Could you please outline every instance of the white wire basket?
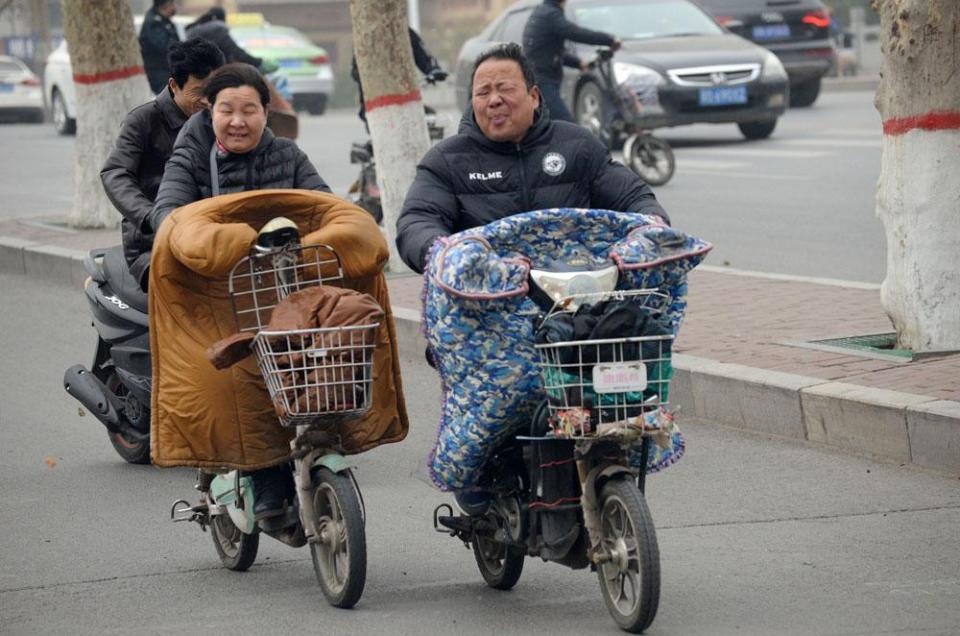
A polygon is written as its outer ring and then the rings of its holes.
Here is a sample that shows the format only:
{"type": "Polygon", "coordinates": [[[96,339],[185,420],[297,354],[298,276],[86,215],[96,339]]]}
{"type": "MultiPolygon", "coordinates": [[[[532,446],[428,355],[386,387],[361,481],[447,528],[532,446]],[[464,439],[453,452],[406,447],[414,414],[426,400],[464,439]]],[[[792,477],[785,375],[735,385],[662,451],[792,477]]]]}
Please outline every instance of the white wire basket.
{"type": "Polygon", "coordinates": [[[268,324],[273,308],[289,294],[314,285],[340,285],[344,277],[340,260],[334,249],[327,245],[296,245],[272,252],[254,253],[240,260],[232,269],[229,276],[229,291],[233,305],[238,331],[260,331],[268,324]]]}
{"type": "MultiPolygon", "coordinates": [[[[663,424],[663,415],[669,413],[668,386],[672,376],[671,355],[673,335],[668,334],[535,344],[539,357],[539,365],[554,435],[567,438],[583,438],[613,436],[633,438],[658,432],[663,424]]],[[[547,316],[546,320],[572,305],[580,306],[606,300],[632,300],[642,305],[663,294],[649,290],[627,291],[572,296],[558,302],[547,316]]]]}
{"type": "Polygon", "coordinates": [[[289,295],[312,286],[343,283],[342,263],[333,248],[325,245],[297,246],[261,253],[253,252],[234,266],[229,277],[229,288],[238,330],[256,332],[252,346],[258,366],[281,424],[285,426],[313,426],[339,422],[365,413],[370,408],[373,379],[372,366],[379,323],[298,330],[266,331],[273,309],[289,295]]]}
{"type": "Polygon", "coordinates": [[[365,413],[370,406],[373,380],[372,365],[379,322],[368,325],[325,328],[294,331],[262,331],[257,334],[253,345],[259,369],[266,383],[276,414],[284,426],[313,425],[335,422],[365,413]]]}

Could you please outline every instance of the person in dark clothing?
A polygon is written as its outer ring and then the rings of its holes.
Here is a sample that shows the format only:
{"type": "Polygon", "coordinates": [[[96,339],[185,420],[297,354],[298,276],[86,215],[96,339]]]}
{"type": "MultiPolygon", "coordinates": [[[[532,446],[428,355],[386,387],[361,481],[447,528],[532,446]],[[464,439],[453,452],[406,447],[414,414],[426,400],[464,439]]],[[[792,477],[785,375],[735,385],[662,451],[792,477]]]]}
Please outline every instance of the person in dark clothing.
{"type": "Polygon", "coordinates": [[[536,82],[553,120],[575,121],[562,99],[560,89],[564,65],[582,70],[586,69],[588,63],[565,49],[565,41],[569,41],[610,47],[615,50],[619,48],[621,43],[617,38],[609,34],[580,27],[567,19],[564,14],[564,0],[544,0],[532,13],[525,26],[522,37],[523,50],[533,67],[536,82]]]}
{"type": "MultiPolygon", "coordinates": [[[[441,81],[447,77],[447,73],[443,70],[435,57],[427,50],[421,37],[413,29],[408,27],[415,65],[425,76],[430,75],[437,81],[441,81]]],[[[359,106],[358,117],[366,124],[364,94],[355,54],[351,62],[351,76],[358,86],[359,96],[359,106]]]]}
{"type": "Polygon", "coordinates": [[[587,130],[569,122],[552,121],[549,113],[540,107],[540,94],[529,63],[516,43],[498,45],[480,55],[475,63],[471,85],[472,105],[463,116],[458,133],[431,148],[421,161],[397,222],[397,246],[401,257],[410,268],[422,273],[428,251],[435,239],[521,212],[554,207],[599,208],[656,215],[669,222],[669,218],[650,189],[636,174],[611,158],[607,149],[587,130]]]}
{"type": "Polygon", "coordinates": [[[253,66],[239,63],[225,65],[210,75],[204,85],[203,93],[210,107],[189,118],[178,137],[164,173],[150,220],[152,228],[158,228],[163,219],[176,208],[201,199],[228,193],[271,188],[293,188],[331,192],[305,154],[292,140],[276,137],[266,126],[266,107],[269,101],[269,90],[263,77],[253,66]]]}
{"type": "MultiPolygon", "coordinates": [[[[156,229],[174,209],[198,200],[227,193],[274,188],[291,188],[331,192],[305,154],[292,140],[276,137],[266,126],[266,107],[270,96],[265,80],[254,67],[242,63],[226,64],[211,74],[204,85],[203,93],[210,107],[189,118],[178,137],[171,157],[167,164],[151,217],[151,226],[156,229]]],[[[257,521],[280,516],[286,511],[286,502],[294,498],[292,477],[288,466],[283,464],[250,472],[254,485],[254,516],[257,521]]]]}
{"type": "Polygon", "coordinates": [[[144,285],[153,242],[153,233],[143,225],[152,210],[167,160],[172,153],[177,134],[189,116],[202,109],[202,83],[210,73],[224,64],[224,56],[213,44],[200,40],[173,44],[169,53],[170,76],[166,87],[152,100],[132,110],[125,118],[118,137],[100,173],[102,184],[109,199],[122,215],[121,229],[124,254],[132,276],[144,285]]]}
{"type": "Polygon", "coordinates": [[[171,45],[180,41],[176,28],[171,19],[176,12],[176,4],[174,0],[153,0],[153,6],[145,14],[139,35],[139,41],[144,62],[144,67],[152,93],[156,94],[161,92],[166,85],[170,74],[170,69],[168,63],[168,52],[171,45]]]}
{"type": "Polygon", "coordinates": [[[227,63],[242,62],[259,68],[263,65],[263,60],[250,54],[237,44],[230,34],[225,21],[227,17],[223,8],[213,7],[186,27],[187,40],[198,38],[214,43],[223,53],[227,63]]]}

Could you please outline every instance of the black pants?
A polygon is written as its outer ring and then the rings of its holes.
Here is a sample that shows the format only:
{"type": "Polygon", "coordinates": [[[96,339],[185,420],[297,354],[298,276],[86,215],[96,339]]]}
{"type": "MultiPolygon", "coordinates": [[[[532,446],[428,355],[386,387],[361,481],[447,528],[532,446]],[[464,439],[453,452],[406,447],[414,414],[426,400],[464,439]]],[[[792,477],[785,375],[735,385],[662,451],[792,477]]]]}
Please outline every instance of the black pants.
{"type": "Polygon", "coordinates": [[[561,98],[560,83],[545,81],[538,81],[542,100],[548,109],[552,120],[560,120],[576,123],[573,116],[561,98]]]}

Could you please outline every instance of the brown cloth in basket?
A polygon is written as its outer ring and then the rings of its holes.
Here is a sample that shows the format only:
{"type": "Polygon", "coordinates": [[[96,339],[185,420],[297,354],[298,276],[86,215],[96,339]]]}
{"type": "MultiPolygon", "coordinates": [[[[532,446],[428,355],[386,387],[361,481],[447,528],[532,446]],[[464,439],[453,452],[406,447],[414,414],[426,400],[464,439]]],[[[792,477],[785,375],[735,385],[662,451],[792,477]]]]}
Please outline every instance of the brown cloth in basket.
{"type": "MultiPolygon", "coordinates": [[[[370,295],[343,288],[328,286],[313,286],[289,295],[275,307],[265,331],[285,331],[356,325],[369,325],[383,321],[384,313],[379,305],[370,295]]],[[[251,354],[251,346],[255,336],[254,332],[241,332],[216,342],[207,349],[207,357],[218,370],[228,368],[251,354]]]]}

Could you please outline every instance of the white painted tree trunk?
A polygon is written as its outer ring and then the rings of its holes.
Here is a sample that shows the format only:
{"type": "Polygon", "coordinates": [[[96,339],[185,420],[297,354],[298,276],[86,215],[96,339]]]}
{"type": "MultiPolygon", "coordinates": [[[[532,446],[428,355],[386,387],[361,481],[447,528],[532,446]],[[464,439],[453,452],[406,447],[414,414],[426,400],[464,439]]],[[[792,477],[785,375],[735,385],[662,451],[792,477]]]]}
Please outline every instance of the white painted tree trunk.
{"type": "Polygon", "coordinates": [[[887,240],[887,273],[881,289],[882,304],[896,327],[899,345],[919,352],[960,350],[960,3],[956,0],[874,0],[874,7],[881,13],[883,64],[876,102],[884,123],[884,134],[881,173],[878,187],[877,214],[885,226],[887,240]]]}
{"type": "Polygon", "coordinates": [[[396,250],[396,221],[408,190],[415,176],[417,163],[429,148],[429,140],[407,26],[406,0],[351,0],[355,53],[363,87],[367,119],[373,144],[384,216],[383,222],[391,252],[390,268],[392,272],[407,271],[396,250]]]}
{"type": "Polygon", "coordinates": [[[92,10],[90,3],[79,0],[63,0],[64,31],[71,57],[71,64],[75,80],[77,105],[77,134],[74,145],[74,200],[66,220],[69,226],[90,228],[115,226],[121,217],[104,194],[99,175],[100,170],[111,149],[125,115],[134,107],[147,101],[151,96],[143,71],[142,60],[129,5],[125,0],[103,0],[92,10]]]}

